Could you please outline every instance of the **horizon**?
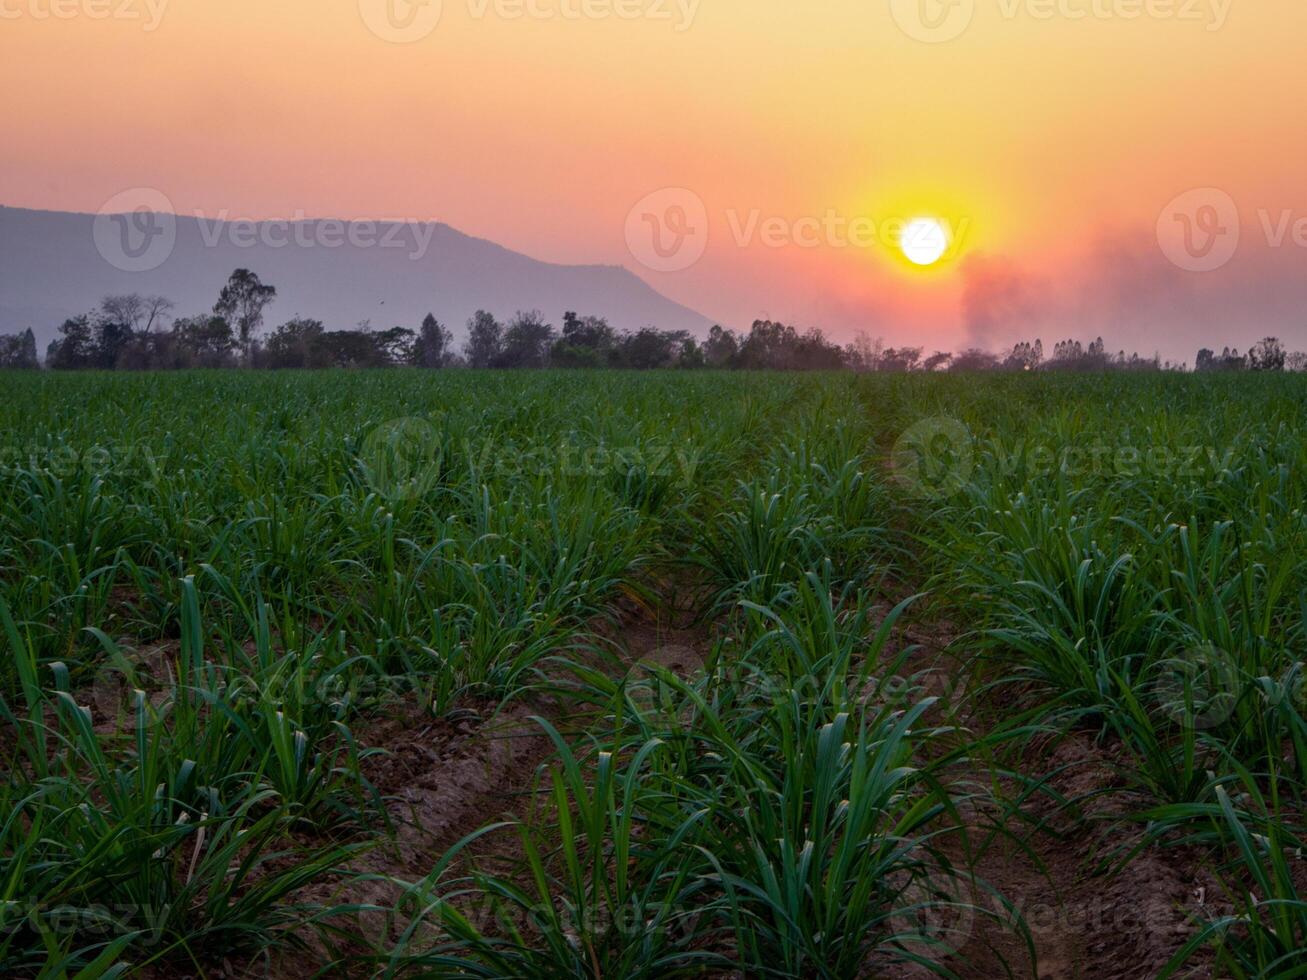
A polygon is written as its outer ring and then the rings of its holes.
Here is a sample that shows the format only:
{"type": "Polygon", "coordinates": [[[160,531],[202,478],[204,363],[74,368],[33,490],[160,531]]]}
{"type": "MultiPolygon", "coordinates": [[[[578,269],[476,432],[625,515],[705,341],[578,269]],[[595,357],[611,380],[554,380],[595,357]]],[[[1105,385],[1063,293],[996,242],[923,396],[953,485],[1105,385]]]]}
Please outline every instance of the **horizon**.
{"type": "MultiPolygon", "coordinates": [[[[504,247],[490,240],[477,238],[444,222],[383,218],[379,217],[347,219],[326,215],[254,220],[232,217],[227,214],[209,216],[201,212],[186,214],[151,211],[150,215],[178,222],[185,220],[196,222],[206,250],[228,245],[247,250],[261,246],[276,250],[288,247],[338,249],[386,247],[398,228],[419,226],[431,229],[431,235],[417,236],[409,243],[393,242],[412,249],[408,257],[416,260],[424,257],[438,229],[446,229],[458,236],[505,251],[504,247]],[[335,229],[330,236],[323,234],[311,238],[290,237],[290,230],[329,225],[335,229]],[[362,244],[357,241],[354,229],[367,229],[362,244]]],[[[952,357],[977,353],[992,354],[1001,361],[1005,358],[1023,360],[1018,349],[1032,345],[1041,346],[1046,339],[1049,352],[1063,340],[1088,347],[1094,341],[1103,342],[1103,336],[1055,335],[1044,336],[1037,331],[1010,344],[994,346],[974,344],[951,351],[934,350],[936,355],[946,354],[952,357]]],[[[840,346],[865,349],[872,344],[895,350],[881,335],[860,328],[847,338],[830,335],[819,324],[805,328],[840,346]]],[[[1170,351],[1164,357],[1160,347],[1152,350],[1120,347],[1118,356],[1150,359],[1160,365],[1186,370],[1193,366],[1183,352],[1170,351]]],[[[96,222],[128,218],[134,211],[110,211],[97,214],[26,209],[0,203],[0,212],[7,210],[91,219],[96,222]]],[[[348,332],[381,332],[388,328],[365,319],[354,323],[324,321],[324,329],[348,332]]],[[[565,265],[530,256],[525,256],[535,262],[560,268],[632,271],[621,265],[565,265]]],[[[718,324],[742,340],[747,337],[750,327],[759,323],[786,323],[782,320],[759,319],[750,324],[718,324]]],[[[468,317],[466,322],[442,322],[442,326],[452,328],[452,337],[460,342],[465,340],[474,317],[468,317]]],[[[15,332],[34,331],[43,348],[47,339],[54,337],[53,323],[38,327],[30,325],[15,332]]],[[[1255,327],[1250,330],[1242,347],[1250,354],[1255,345],[1266,340],[1281,341],[1279,337],[1258,335],[1255,327]]],[[[151,268],[165,270],[174,248],[175,231],[171,229],[167,255],[151,268]]],[[[208,309],[182,310],[174,309],[167,316],[178,319],[207,313],[208,309]]],[[[1220,343],[1226,353],[1239,357],[1241,337],[1235,336],[1235,343],[1220,343]]],[[[921,353],[923,362],[930,360],[931,347],[919,343],[914,346],[921,353]]],[[[84,312],[93,319],[104,315],[98,303],[84,312]]],[[[97,241],[102,258],[108,258],[112,266],[121,256],[104,254],[106,249],[97,241]]],[[[515,313],[542,313],[540,309],[528,306],[516,309],[515,313]]],[[[912,337],[899,344],[902,349],[913,349],[912,337]]],[[[558,319],[551,311],[542,311],[546,322],[558,319]]],[[[103,225],[94,225],[91,237],[97,239],[103,225]]],[[[703,331],[689,330],[696,339],[707,337],[703,331]]],[[[296,321],[307,319],[298,312],[289,318],[296,321]]],[[[1107,356],[1113,356],[1113,345],[1107,344],[1107,356]]],[[[1201,348],[1194,355],[1216,352],[1201,348]]],[[[640,326],[661,329],[655,322],[640,326]]],[[[506,321],[510,318],[505,312],[499,318],[506,321]]],[[[1292,343],[1286,353],[1294,353],[1292,343]]],[[[114,298],[106,294],[105,301],[114,298]]]]}

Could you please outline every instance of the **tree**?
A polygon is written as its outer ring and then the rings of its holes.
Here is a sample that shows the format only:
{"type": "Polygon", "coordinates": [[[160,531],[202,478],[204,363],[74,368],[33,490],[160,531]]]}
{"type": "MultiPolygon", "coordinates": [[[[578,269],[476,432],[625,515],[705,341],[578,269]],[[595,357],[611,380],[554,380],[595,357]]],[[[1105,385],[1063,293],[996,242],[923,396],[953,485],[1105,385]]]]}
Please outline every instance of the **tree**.
{"type": "Polygon", "coordinates": [[[275,300],[277,293],[275,287],[263,284],[256,274],[246,269],[236,269],[222,290],[213,312],[224,319],[234,327],[244,360],[247,364],[251,361],[254,336],[262,325],[266,307],[275,300]]]}
{"type": "Polygon", "coordinates": [[[297,317],[278,327],[269,337],[263,349],[263,358],[267,366],[273,368],[294,368],[325,367],[329,362],[318,347],[318,342],[325,332],[323,322],[311,319],[297,317]]]}
{"type": "Polygon", "coordinates": [[[35,338],[32,329],[29,328],[20,334],[8,335],[0,335],[0,369],[17,369],[26,370],[37,369],[40,365],[37,355],[35,338]]]}
{"type": "Polygon", "coordinates": [[[495,366],[500,357],[502,342],[502,327],[492,314],[480,309],[468,322],[468,335],[464,347],[464,353],[469,367],[482,369],[495,366]]]}
{"type": "Polygon", "coordinates": [[[1248,356],[1249,368],[1254,371],[1283,371],[1285,366],[1287,354],[1278,338],[1267,337],[1253,346],[1250,350],[1248,356]]]}
{"type": "MultiPolygon", "coordinates": [[[[1023,341],[1015,345],[1011,351],[1003,360],[1001,365],[1005,370],[1018,371],[1032,371],[1038,369],[1042,364],[1044,351],[1041,339],[1032,343],[1023,341]]],[[[1066,351],[1066,345],[1060,343],[1055,346],[1054,360],[1049,366],[1057,366],[1065,363],[1066,351]]]]}
{"type": "Polygon", "coordinates": [[[884,343],[882,338],[873,338],[865,331],[859,331],[854,340],[845,347],[844,352],[845,365],[855,371],[864,372],[872,372],[877,370],[884,351],[884,343]]]}
{"type": "MultiPolygon", "coordinates": [[[[383,367],[390,364],[382,338],[391,332],[373,333],[365,329],[322,332],[316,337],[312,347],[311,355],[312,367],[321,365],[343,368],[368,368],[383,367]]],[[[412,331],[404,330],[407,335],[412,338],[412,331]]]]}
{"type": "Polygon", "coordinates": [[[916,370],[920,361],[922,353],[922,348],[906,348],[890,348],[885,350],[878,366],[878,371],[904,373],[916,370]]]}
{"type": "Polygon", "coordinates": [[[416,339],[412,345],[411,362],[416,366],[431,369],[438,369],[444,367],[452,350],[452,333],[441,324],[432,314],[428,313],[422,323],[416,339]]]}
{"type": "Polygon", "coordinates": [[[572,346],[588,348],[599,351],[606,351],[614,346],[617,339],[616,332],[604,318],[592,316],[579,317],[573,312],[567,312],[564,317],[562,336],[563,341],[572,346]]]}
{"type": "Polygon", "coordinates": [[[626,335],[621,341],[619,359],[622,366],[644,370],[666,367],[670,366],[679,354],[688,336],[661,331],[653,327],[645,327],[633,334],[626,335]]]}
{"type": "Polygon", "coordinates": [[[1105,343],[1102,337],[1099,337],[1091,343],[1086,353],[1086,362],[1083,367],[1092,370],[1104,370],[1108,365],[1108,356],[1105,352],[1105,343]]]}
{"type": "Polygon", "coordinates": [[[504,331],[502,346],[496,366],[512,368],[541,368],[546,366],[554,339],[554,328],[546,322],[539,311],[517,312],[504,331]]]}
{"type": "Polygon", "coordinates": [[[145,301],[141,294],[135,294],[105,296],[101,301],[100,314],[104,317],[110,319],[117,323],[129,326],[134,330],[138,324],[144,320],[145,312],[145,301]]]}
{"type": "Polygon", "coordinates": [[[559,366],[578,368],[596,368],[612,362],[621,341],[616,332],[605,319],[593,316],[580,317],[575,312],[569,311],[564,314],[562,335],[554,345],[550,355],[551,362],[559,366]]]}
{"type": "Polygon", "coordinates": [[[788,368],[798,370],[839,370],[845,366],[844,353],[839,346],[828,341],[820,329],[815,327],[800,335],[788,354],[788,368]]]}
{"type": "Polygon", "coordinates": [[[1247,360],[1239,354],[1237,348],[1233,349],[1225,347],[1220,358],[1219,365],[1219,369],[1227,371],[1239,371],[1246,370],[1248,366],[1247,360]]]}
{"type": "Polygon", "coordinates": [[[414,331],[399,325],[371,335],[380,354],[382,363],[387,366],[409,365],[415,363],[418,340],[414,331]]]}
{"type": "Polygon", "coordinates": [[[156,325],[161,325],[164,319],[169,316],[175,305],[172,301],[162,296],[144,296],[134,293],[123,295],[112,295],[104,297],[101,302],[100,311],[103,316],[130,327],[134,333],[151,333],[156,325]]]}
{"type": "Polygon", "coordinates": [[[58,329],[61,337],[50,344],[47,353],[47,364],[50,368],[60,370],[72,370],[96,367],[97,353],[93,326],[89,315],[82,315],[65,321],[58,329]]]}
{"type": "Polygon", "coordinates": [[[176,367],[186,367],[217,368],[230,366],[232,355],[236,348],[236,339],[229,323],[220,316],[207,315],[175,320],[170,337],[175,353],[176,367]]]}
{"type": "Polygon", "coordinates": [[[752,325],[748,337],[744,339],[740,346],[738,361],[744,367],[754,369],[782,369],[787,367],[786,351],[797,343],[797,331],[791,326],[768,320],[757,320],[752,325]]]}
{"type": "Polygon", "coordinates": [[[739,349],[739,342],[733,331],[723,328],[719,325],[714,325],[711,329],[707,340],[704,345],[703,352],[704,359],[709,366],[719,368],[731,366],[738,355],[739,349]]]}
{"type": "Polygon", "coordinates": [[[1077,340],[1067,340],[1056,343],[1052,360],[1049,365],[1050,368],[1076,369],[1084,357],[1084,353],[1081,343],[1077,340]]]}
{"type": "Polygon", "coordinates": [[[691,336],[687,336],[676,364],[677,368],[692,369],[698,369],[706,366],[704,351],[703,347],[691,336]]]}
{"type": "Polygon", "coordinates": [[[102,369],[109,370],[119,367],[129,349],[133,347],[136,332],[131,322],[111,315],[102,309],[101,315],[92,318],[94,355],[95,366],[102,369]]]}
{"type": "Polygon", "coordinates": [[[140,329],[147,334],[151,334],[156,325],[162,325],[164,319],[170,317],[175,306],[173,302],[165,297],[158,295],[145,297],[145,322],[140,329]]]}
{"type": "Polygon", "coordinates": [[[1300,372],[1307,371],[1307,352],[1294,352],[1287,355],[1286,362],[1286,369],[1293,372],[1300,372]]]}

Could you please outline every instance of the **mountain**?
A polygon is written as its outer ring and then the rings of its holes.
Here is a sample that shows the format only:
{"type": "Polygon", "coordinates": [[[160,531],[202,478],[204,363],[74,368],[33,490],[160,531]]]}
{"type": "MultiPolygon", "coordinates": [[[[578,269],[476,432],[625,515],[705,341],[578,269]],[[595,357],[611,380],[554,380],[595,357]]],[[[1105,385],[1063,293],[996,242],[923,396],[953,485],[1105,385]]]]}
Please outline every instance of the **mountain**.
{"type": "Polygon", "coordinates": [[[615,327],[633,329],[647,325],[704,335],[711,323],[698,313],[666,298],[623,267],[558,265],[539,261],[438,223],[344,222],[326,218],[293,222],[228,222],[149,211],[101,215],[26,210],[0,206],[0,334],[33,328],[42,351],[65,319],[93,309],[104,295],[119,293],[161,294],[175,301],[178,316],[209,312],[232,270],[247,267],[278,289],[278,298],[267,314],[266,327],[300,316],[322,320],[329,329],[351,328],[366,320],[379,330],[399,325],[415,328],[429,311],[461,337],[466,320],[482,308],[505,320],[518,310],[540,309],[556,325],[566,310],[606,317],[615,327]]]}

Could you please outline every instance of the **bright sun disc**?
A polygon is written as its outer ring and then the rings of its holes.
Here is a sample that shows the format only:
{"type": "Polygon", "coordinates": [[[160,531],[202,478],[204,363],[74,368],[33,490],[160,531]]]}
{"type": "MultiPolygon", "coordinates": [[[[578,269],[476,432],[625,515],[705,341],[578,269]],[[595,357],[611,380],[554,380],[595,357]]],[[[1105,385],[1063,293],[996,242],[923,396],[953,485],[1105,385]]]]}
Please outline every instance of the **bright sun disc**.
{"type": "Polygon", "coordinates": [[[949,234],[941,222],[932,218],[919,218],[911,221],[904,228],[900,237],[900,248],[906,258],[913,263],[920,266],[930,266],[939,261],[947,251],[949,244],[949,234]]]}

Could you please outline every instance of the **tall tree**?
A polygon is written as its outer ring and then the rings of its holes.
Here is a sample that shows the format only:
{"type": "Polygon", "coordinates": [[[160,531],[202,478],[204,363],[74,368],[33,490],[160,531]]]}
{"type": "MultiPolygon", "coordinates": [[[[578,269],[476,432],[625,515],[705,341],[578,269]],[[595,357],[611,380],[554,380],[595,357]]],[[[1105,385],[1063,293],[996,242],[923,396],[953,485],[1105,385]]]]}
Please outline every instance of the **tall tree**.
{"type": "Polygon", "coordinates": [[[428,313],[422,323],[412,349],[412,362],[415,366],[431,369],[439,369],[447,364],[451,351],[452,333],[439,322],[432,313],[428,313]]]}
{"type": "Polygon", "coordinates": [[[157,295],[146,296],[136,293],[106,296],[101,300],[100,309],[101,315],[123,325],[130,327],[133,333],[151,333],[156,326],[160,326],[174,308],[175,304],[165,297],[157,295]]]}
{"type": "Polygon", "coordinates": [[[463,350],[469,366],[473,368],[488,368],[496,365],[500,358],[502,346],[502,327],[492,314],[480,309],[468,322],[468,336],[463,350]]]}
{"type": "Polygon", "coordinates": [[[20,338],[17,360],[17,366],[24,369],[35,369],[39,367],[36,342],[33,330],[30,326],[23,333],[20,338]]]}
{"type": "Polygon", "coordinates": [[[275,287],[263,284],[255,273],[245,269],[236,269],[224,287],[214,308],[214,313],[226,320],[233,326],[246,363],[250,363],[254,336],[262,325],[265,308],[275,300],[277,293],[275,287]]]}

